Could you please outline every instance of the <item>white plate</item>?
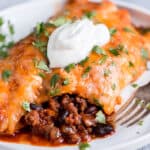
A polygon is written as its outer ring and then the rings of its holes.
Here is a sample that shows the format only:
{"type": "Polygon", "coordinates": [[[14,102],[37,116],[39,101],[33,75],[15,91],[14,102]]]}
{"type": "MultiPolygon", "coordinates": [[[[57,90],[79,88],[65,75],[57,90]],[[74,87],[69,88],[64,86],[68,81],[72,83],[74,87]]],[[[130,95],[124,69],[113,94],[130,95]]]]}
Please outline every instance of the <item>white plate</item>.
{"type": "MultiPolygon", "coordinates": [[[[7,20],[9,19],[14,25],[15,29],[15,33],[14,40],[17,41],[24,37],[30,33],[37,22],[44,21],[56,12],[56,5],[58,9],[58,3],[60,7],[63,4],[64,0],[35,0],[37,1],[33,1],[12,7],[0,12],[0,16],[4,17],[6,21],[7,20]]],[[[116,132],[113,136],[103,139],[94,140],[91,144],[91,150],[99,150],[97,149],[106,150],[133,150],[138,148],[146,144],[150,143],[150,117],[147,117],[144,121],[144,122],[143,126],[136,125],[132,127],[128,128],[122,127],[117,127],[116,132]]],[[[53,147],[40,147],[27,145],[23,144],[19,144],[0,142],[0,149],[3,150],[24,150],[28,149],[29,150],[55,150],[53,149],[60,150],[76,150],[79,148],[76,146],[70,146],[72,147],[67,146],[55,148],[53,147]]],[[[150,13],[146,10],[130,4],[128,3],[124,3],[115,1],[118,3],[123,6],[130,7],[135,7],[140,10],[146,12],[150,13]]],[[[146,79],[146,83],[149,80],[150,72],[146,72],[144,77],[137,82],[140,83],[144,83],[143,79],[146,79]]],[[[134,90],[130,88],[132,87],[128,87],[122,94],[124,98],[128,97],[131,93],[128,91],[134,90]]],[[[3,30],[6,34],[8,32],[6,26],[4,26],[3,30]]]]}

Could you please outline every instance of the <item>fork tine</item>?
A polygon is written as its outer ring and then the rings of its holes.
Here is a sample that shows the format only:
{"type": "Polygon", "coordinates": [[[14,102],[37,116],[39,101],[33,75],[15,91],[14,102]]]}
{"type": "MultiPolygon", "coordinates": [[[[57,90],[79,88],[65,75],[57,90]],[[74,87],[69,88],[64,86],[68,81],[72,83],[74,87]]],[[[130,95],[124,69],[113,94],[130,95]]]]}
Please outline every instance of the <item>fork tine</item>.
{"type": "Polygon", "coordinates": [[[150,112],[150,110],[149,112],[148,110],[144,112],[143,115],[139,116],[136,120],[132,121],[131,123],[126,126],[129,127],[139,122],[140,120],[145,118],[150,112]]]}
{"type": "Polygon", "coordinates": [[[124,105],[115,113],[115,116],[118,116],[119,115],[126,110],[126,109],[131,103],[135,96],[135,92],[124,105]]]}
{"type": "MultiPolygon", "coordinates": [[[[129,105],[125,108],[128,109],[126,112],[117,119],[115,120],[118,122],[122,120],[122,118],[124,118],[128,116],[134,109],[137,105],[136,100],[133,101],[135,101],[133,105],[132,103],[132,105],[129,109],[127,108],[131,105],[129,105]]],[[[130,104],[131,104],[131,103],[130,102],[130,104]]]]}
{"type": "Polygon", "coordinates": [[[143,111],[143,107],[140,107],[140,108],[136,110],[133,114],[122,122],[121,125],[125,125],[126,124],[130,121],[136,116],[139,116],[143,111]]]}

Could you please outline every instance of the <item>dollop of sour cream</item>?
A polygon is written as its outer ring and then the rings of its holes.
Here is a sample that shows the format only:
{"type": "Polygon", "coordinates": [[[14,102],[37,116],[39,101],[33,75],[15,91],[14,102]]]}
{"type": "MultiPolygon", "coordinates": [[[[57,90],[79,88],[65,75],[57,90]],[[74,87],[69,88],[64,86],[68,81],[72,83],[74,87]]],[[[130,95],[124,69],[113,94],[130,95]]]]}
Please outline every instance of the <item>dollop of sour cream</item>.
{"type": "Polygon", "coordinates": [[[78,63],[82,60],[88,56],[94,46],[97,45],[102,46],[109,42],[110,38],[110,35],[109,30],[106,25],[102,24],[97,24],[95,25],[91,20],[87,19],[81,19],[83,20],[78,20],[73,23],[67,23],[59,27],[53,32],[49,38],[47,50],[47,55],[50,62],[50,68],[66,67],[68,65],[72,63],[78,63]]]}

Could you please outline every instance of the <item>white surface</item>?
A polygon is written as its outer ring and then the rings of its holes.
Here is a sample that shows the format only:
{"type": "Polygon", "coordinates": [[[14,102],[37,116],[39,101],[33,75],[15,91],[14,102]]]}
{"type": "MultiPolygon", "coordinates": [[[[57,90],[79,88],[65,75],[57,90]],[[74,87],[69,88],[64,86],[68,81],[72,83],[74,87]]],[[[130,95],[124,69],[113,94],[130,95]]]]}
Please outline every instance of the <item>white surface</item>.
{"type": "MultiPolygon", "coordinates": [[[[15,26],[17,32],[16,33],[15,40],[18,40],[29,33],[32,29],[36,22],[44,20],[49,16],[50,16],[50,13],[54,13],[55,9],[54,8],[54,2],[52,5],[52,0],[46,0],[42,1],[40,0],[36,0],[36,3],[33,3],[17,6],[13,8],[7,10],[7,11],[0,13],[0,15],[6,16],[6,18],[12,19],[13,22],[15,26]],[[24,12],[24,10],[29,10],[24,12]],[[40,9],[40,14],[39,12],[40,9]],[[25,30],[26,32],[23,31],[25,30]]],[[[150,125],[149,127],[150,121],[150,117],[149,117],[145,119],[144,124],[143,126],[136,126],[128,128],[120,127],[117,128],[116,132],[117,133],[112,136],[108,138],[104,139],[100,139],[92,142],[91,145],[91,150],[100,150],[98,149],[107,150],[133,150],[144,145],[149,143],[150,135],[150,125]],[[141,134],[137,134],[138,131],[141,134]]],[[[0,142],[0,149],[3,150],[27,150],[25,149],[32,150],[53,150],[56,148],[48,148],[36,147],[27,145],[17,144],[13,144],[0,142]]],[[[58,148],[55,149],[59,150],[76,150],[79,148],[75,147],[62,147],[58,148]]]]}

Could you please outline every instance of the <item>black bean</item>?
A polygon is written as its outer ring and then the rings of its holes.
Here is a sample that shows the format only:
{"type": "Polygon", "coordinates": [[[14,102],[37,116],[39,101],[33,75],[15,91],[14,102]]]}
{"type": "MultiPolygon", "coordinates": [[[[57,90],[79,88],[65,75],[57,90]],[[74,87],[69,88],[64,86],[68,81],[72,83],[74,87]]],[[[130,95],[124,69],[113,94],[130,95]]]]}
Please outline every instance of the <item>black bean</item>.
{"type": "Polygon", "coordinates": [[[85,111],[86,114],[93,114],[97,112],[98,110],[96,106],[92,106],[88,107],[85,111]]]}
{"type": "Polygon", "coordinates": [[[58,123],[61,124],[63,123],[65,119],[68,115],[69,114],[68,110],[62,109],[59,111],[58,119],[58,123]]]}
{"type": "Polygon", "coordinates": [[[38,111],[43,109],[42,106],[36,104],[30,103],[30,108],[33,110],[37,110],[38,111]]]}
{"type": "Polygon", "coordinates": [[[98,123],[93,129],[93,134],[95,134],[97,136],[104,136],[111,133],[113,131],[114,131],[112,126],[108,124],[100,124],[98,123]]]}

